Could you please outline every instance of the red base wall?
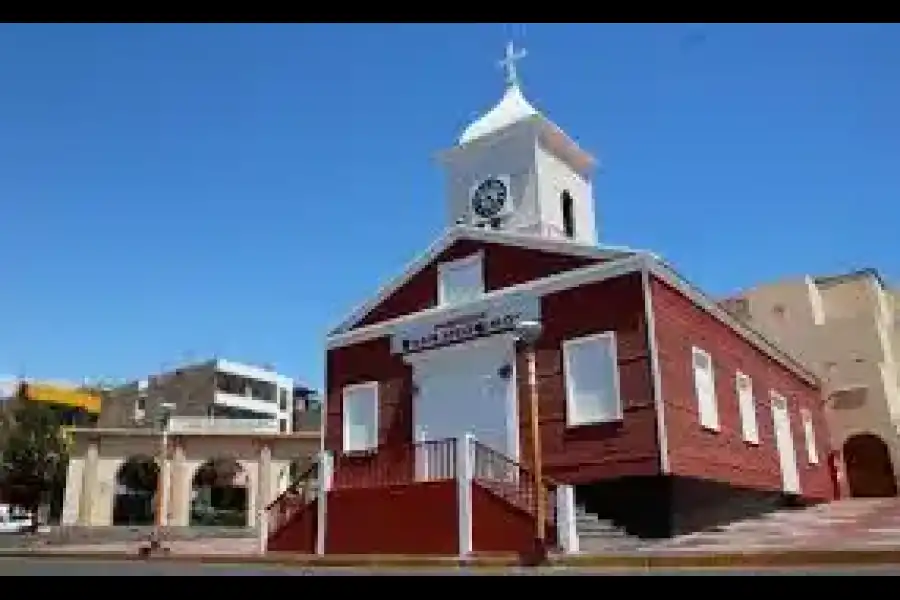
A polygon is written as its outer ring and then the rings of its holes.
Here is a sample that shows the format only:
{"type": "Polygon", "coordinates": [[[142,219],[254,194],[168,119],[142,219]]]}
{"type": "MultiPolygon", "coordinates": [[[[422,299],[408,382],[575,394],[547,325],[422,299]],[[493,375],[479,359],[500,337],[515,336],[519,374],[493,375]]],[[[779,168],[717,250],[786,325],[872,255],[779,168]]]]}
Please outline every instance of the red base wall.
{"type": "Polygon", "coordinates": [[[313,501],[307,505],[291,519],[291,521],[278,531],[269,539],[267,547],[268,551],[277,551],[312,554],[316,551],[317,536],[318,502],[313,501]]]}
{"type": "Polygon", "coordinates": [[[370,489],[338,489],[328,493],[326,540],[326,554],[403,554],[456,555],[458,551],[458,503],[456,481],[437,481],[370,489]]]}
{"type": "MultiPolygon", "coordinates": [[[[528,552],[534,547],[535,535],[534,517],[528,513],[512,505],[508,501],[485,489],[477,483],[472,483],[472,543],[474,552],[510,552],[523,553],[528,552]]],[[[549,545],[555,545],[555,531],[553,527],[547,527],[546,540],[549,545]]]]}

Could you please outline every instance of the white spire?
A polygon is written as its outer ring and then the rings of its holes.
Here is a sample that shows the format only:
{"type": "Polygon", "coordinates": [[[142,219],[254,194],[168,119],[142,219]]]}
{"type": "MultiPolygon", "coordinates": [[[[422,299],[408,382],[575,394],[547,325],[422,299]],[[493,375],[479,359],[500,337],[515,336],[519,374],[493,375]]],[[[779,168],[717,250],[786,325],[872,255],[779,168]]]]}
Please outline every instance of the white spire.
{"type": "Polygon", "coordinates": [[[502,129],[539,113],[524,97],[520,88],[516,62],[528,55],[524,49],[516,50],[512,42],[508,42],[505,57],[498,64],[505,69],[507,88],[500,102],[483,116],[468,126],[460,137],[458,143],[462,145],[502,129]]]}

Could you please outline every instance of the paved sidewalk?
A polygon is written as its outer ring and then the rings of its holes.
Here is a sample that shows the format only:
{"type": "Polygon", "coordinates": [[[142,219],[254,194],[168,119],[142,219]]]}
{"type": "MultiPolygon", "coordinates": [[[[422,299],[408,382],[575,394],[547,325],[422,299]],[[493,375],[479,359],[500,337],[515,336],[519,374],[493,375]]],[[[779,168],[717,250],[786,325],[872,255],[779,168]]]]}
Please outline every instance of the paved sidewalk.
{"type": "MultiPolygon", "coordinates": [[[[681,536],[676,539],[647,542],[630,551],[551,557],[555,564],[582,567],[629,567],[633,568],[702,567],[770,567],[782,565],[900,565],[900,501],[896,499],[842,501],[801,510],[781,511],[731,524],[719,529],[681,536]]],[[[260,554],[256,537],[206,537],[166,541],[169,552],[162,560],[196,562],[291,564],[297,566],[417,567],[457,568],[461,565],[486,567],[519,564],[520,558],[512,554],[476,557],[462,562],[456,557],[390,556],[308,556],[285,553],[260,554]]],[[[132,560],[139,557],[139,549],[146,544],[146,539],[115,542],[36,547],[7,552],[0,552],[0,556],[44,557],[61,556],[94,560],[132,560]]]]}
{"type": "Polygon", "coordinates": [[[453,568],[384,569],[361,567],[340,568],[326,567],[313,567],[284,564],[203,564],[168,561],[87,561],[66,557],[33,559],[29,558],[0,558],[0,577],[9,575],[22,576],[283,576],[541,576],[569,576],[592,575],[619,576],[732,576],[830,575],[834,576],[859,575],[900,575],[900,567],[890,566],[813,567],[784,569],[770,568],[761,569],[683,568],[658,569],[588,568],[568,567],[534,568],[509,567],[501,569],[453,568]]]}
{"type": "MultiPolygon", "coordinates": [[[[231,552],[233,546],[209,544],[202,546],[175,543],[169,554],[143,558],[138,555],[137,548],[108,545],[83,547],[79,550],[63,549],[0,552],[0,559],[57,560],[72,560],[86,562],[142,562],[237,565],[280,565],[298,568],[355,568],[380,570],[403,569],[473,569],[490,570],[514,568],[521,566],[521,558],[511,554],[472,557],[462,560],[454,556],[441,557],[364,555],[358,556],[323,556],[270,553],[263,555],[252,552],[238,554],[231,552]]],[[[548,562],[550,567],[577,569],[641,569],[648,570],[698,568],[732,569],[811,568],[847,566],[859,567],[890,566],[900,568],[900,548],[882,549],[871,548],[838,550],[830,549],[769,549],[762,551],[749,550],[722,552],[701,551],[688,549],[622,554],[593,554],[554,556],[548,562]]]]}
{"type": "MultiPolygon", "coordinates": [[[[259,543],[256,539],[248,538],[243,539],[225,538],[211,538],[195,540],[179,540],[164,542],[170,554],[189,556],[248,556],[259,555],[259,543]]],[[[135,542],[112,542],[108,543],[79,545],[73,544],[61,546],[37,548],[33,551],[41,554],[48,553],[65,555],[82,554],[112,554],[137,555],[140,548],[146,545],[147,541],[135,542]]]]}

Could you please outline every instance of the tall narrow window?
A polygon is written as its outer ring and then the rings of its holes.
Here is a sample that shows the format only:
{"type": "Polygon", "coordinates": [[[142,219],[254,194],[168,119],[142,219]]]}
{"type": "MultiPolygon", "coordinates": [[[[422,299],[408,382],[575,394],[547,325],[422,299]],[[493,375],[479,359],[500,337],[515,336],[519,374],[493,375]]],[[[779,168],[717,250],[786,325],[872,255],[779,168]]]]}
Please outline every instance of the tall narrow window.
{"type": "Polygon", "coordinates": [[[146,414],[146,407],[147,401],[146,392],[142,390],[136,400],[135,405],[134,416],[135,420],[141,421],[145,418],[146,414]]]}
{"type": "Polygon", "coordinates": [[[438,305],[457,304],[476,299],[484,293],[484,285],[482,263],[482,255],[480,252],[467,257],[440,264],[438,268],[438,305]]]}
{"type": "Polygon", "coordinates": [[[605,332],[565,341],[563,345],[563,355],[566,396],[566,409],[567,425],[574,426],[621,420],[623,411],[620,394],[615,332],[605,332]]]}
{"type": "Polygon", "coordinates": [[[754,444],[759,444],[758,426],[755,402],[751,378],[744,373],[738,372],[736,375],[736,390],[739,407],[739,411],[741,419],[742,431],[744,441],[754,444]]]}
{"type": "Polygon", "coordinates": [[[574,202],[573,198],[569,192],[566,190],[561,193],[561,205],[564,233],[567,238],[574,238],[576,233],[576,227],[574,211],[574,202]]]}
{"type": "Polygon", "coordinates": [[[807,451],[807,456],[809,464],[819,464],[819,459],[812,416],[808,409],[801,409],[801,415],[807,451]]]}
{"type": "Polygon", "coordinates": [[[345,387],[343,391],[343,452],[349,452],[370,450],[376,448],[378,444],[378,382],[369,382],[345,387]]]}
{"type": "Polygon", "coordinates": [[[716,432],[720,429],[712,361],[710,355],[700,348],[694,347],[692,351],[692,355],[695,389],[698,402],[699,421],[702,427],[716,432]]]}

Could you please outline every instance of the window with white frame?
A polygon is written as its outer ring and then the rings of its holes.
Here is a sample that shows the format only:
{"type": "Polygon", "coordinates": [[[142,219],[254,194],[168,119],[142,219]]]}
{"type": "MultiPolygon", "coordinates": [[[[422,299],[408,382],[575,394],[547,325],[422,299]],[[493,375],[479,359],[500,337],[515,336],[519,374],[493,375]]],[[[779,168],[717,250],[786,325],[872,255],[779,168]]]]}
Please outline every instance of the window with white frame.
{"type": "Polygon", "coordinates": [[[140,392],[140,395],[136,399],[134,409],[134,416],[135,420],[140,421],[144,419],[146,415],[146,410],[147,398],[144,392],[140,392]]]}
{"type": "Polygon", "coordinates": [[[139,421],[144,419],[146,415],[146,408],[149,385],[149,379],[138,380],[137,386],[138,392],[134,407],[134,418],[139,421]]]}
{"type": "Polygon", "coordinates": [[[818,451],[815,438],[815,434],[812,416],[808,409],[801,409],[801,415],[806,445],[808,462],[811,464],[818,464],[819,460],[818,451]]]}
{"type": "Polygon", "coordinates": [[[479,252],[470,256],[463,258],[439,264],[438,269],[438,305],[457,304],[476,299],[484,293],[484,286],[482,253],[479,252]]]}
{"type": "Polygon", "coordinates": [[[369,382],[344,387],[342,395],[343,423],[343,451],[348,452],[365,451],[375,449],[378,444],[378,382],[369,382]]]}
{"type": "Polygon", "coordinates": [[[758,423],[754,396],[751,377],[741,372],[737,372],[736,377],[736,391],[738,402],[741,421],[743,440],[749,443],[758,444],[759,442],[758,423]]]}
{"type": "Polygon", "coordinates": [[[566,391],[566,409],[567,425],[574,426],[608,422],[621,420],[623,411],[620,392],[615,332],[605,332],[565,341],[563,345],[563,363],[566,391]]]}
{"type": "Polygon", "coordinates": [[[692,350],[692,360],[695,388],[698,404],[699,420],[702,427],[718,432],[720,428],[712,360],[708,352],[695,346],[692,350]]]}

